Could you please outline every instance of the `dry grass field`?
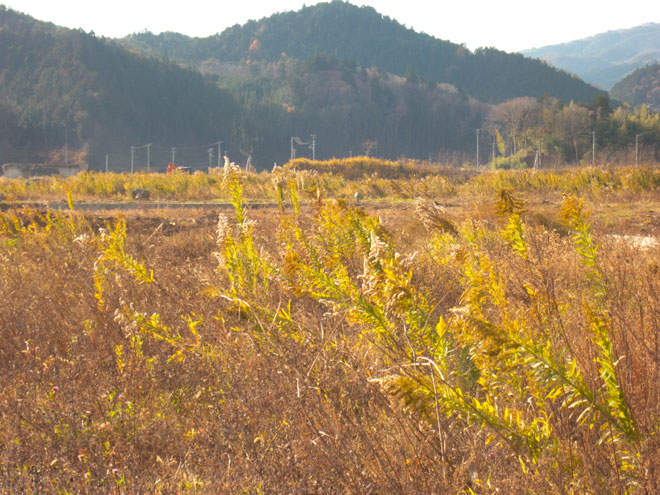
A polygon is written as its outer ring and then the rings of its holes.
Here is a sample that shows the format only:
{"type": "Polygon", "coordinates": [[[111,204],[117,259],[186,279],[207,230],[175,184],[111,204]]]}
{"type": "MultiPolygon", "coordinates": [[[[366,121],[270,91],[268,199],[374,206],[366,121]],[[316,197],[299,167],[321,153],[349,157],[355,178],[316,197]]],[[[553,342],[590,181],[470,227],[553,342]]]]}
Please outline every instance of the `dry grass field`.
{"type": "Polygon", "coordinates": [[[356,164],[345,162],[340,170],[286,167],[268,174],[246,174],[236,170],[181,176],[89,174],[65,180],[24,181],[0,179],[5,211],[0,211],[0,494],[187,494],[340,494],[659,494],[660,490],[660,171],[653,168],[587,169],[472,173],[448,169],[418,175],[400,165],[374,163],[369,177],[355,174],[356,164]],[[137,186],[151,191],[151,200],[226,202],[231,209],[170,209],[80,212],[76,202],[125,201],[137,186]],[[20,203],[68,200],[70,206],[60,211],[20,203]],[[250,201],[265,201],[270,207],[249,208],[250,201]]]}

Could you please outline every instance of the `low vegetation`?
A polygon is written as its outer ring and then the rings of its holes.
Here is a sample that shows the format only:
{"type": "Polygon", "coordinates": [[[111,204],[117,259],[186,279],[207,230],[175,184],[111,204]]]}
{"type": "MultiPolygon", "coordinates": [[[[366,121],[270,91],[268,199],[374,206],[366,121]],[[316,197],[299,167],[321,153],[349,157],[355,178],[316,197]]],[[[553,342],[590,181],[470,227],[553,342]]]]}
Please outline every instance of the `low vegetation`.
{"type": "MultiPolygon", "coordinates": [[[[475,192],[482,194],[495,194],[502,189],[512,189],[528,194],[549,195],[565,193],[625,195],[654,192],[660,184],[660,171],[652,167],[587,167],[539,170],[499,170],[482,173],[472,168],[458,168],[430,163],[402,160],[397,162],[357,156],[349,159],[321,161],[298,159],[287,163],[283,169],[278,167],[271,172],[245,174],[243,185],[244,200],[275,202],[276,190],[287,180],[294,176],[302,199],[316,199],[317,191],[330,198],[353,198],[358,191],[362,198],[374,200],[392,200],[413,199],[417,197],[456,199],[473,197],[475,192]]],[[[133,191],[140,189],[148,190],[151,201],[216,202],[228,202],[232,198],[225,185],[225,173],[223,168],[212,168],[209,173],[196,172],[192,174],[180,173],[169,175],[154,173],[123,174],[88,172],[67,178],[56,176],[27,180],[13,180],[0,176],[0,194],[5,202],[16,203],[47,201],[66,201],[69,194],[75,202],[117,201],[122,202],[133,201],[133,191]]]]}
{"type": "MultiPolygon", "coordinates": [[[[230,168],[217,175],[83,175],[35,182],[1,180],[0,192],[7,200],[68,199],[68,207],[58,211],[17,206],[0,213],[0,324],[3,342],[0,350],[0,491],[8,493],[281,493],[642,494],[658,492],[660,416],[660,279],[656,191],[660,175],[651,168],[508,171],[351,179],[318,167],[351,169],[351,163],[319,165],[307,162],[256,175],[230,168]],[[148,189],[155,198],[217,197],[233,206],[219,215],[198,210],[81,214],[75,201],[119,197],[134,186],[148,189]],[[351,193],[382,199],[377,210],[357,207],[351,193]],[[250,199],[271,201],[272,208],[248,208],[250,199]],[[627,242],[642,233],[649,242],[627,242]]],[[[407,165],[372,164],[404,172],[407,165]]]]}

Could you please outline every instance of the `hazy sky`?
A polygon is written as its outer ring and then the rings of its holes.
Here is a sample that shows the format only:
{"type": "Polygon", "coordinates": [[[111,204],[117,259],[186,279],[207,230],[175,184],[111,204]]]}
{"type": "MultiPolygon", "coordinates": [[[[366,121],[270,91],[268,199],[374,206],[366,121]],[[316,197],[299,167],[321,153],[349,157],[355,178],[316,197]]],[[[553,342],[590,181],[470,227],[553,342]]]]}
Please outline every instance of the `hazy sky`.
{"type": "MultiPolygon", "coordinates": [[[[457,43],[464,43],[471,49],[490,45],[508,52],[570,41],[610,30],[631,27],[649,22],[660,22],[660,0],[557,0],[549,1],[527,0],[353,0],[354,5],[367,5],[411,28],[457,43]]],[[[45,21],[68,27],[93,31],[98,35],[117,37],[146,29],[153,32],[174,31],[193,36],[209,36],[235,24],[242,24],[251,19],[259,19],[277,12],[300,9],[304,4],[311,5],[316,1],[282,0],[217,0],[213,1],[191,0],[184,1],[154,0],[0,0],[9,7],[45,21]]]]}

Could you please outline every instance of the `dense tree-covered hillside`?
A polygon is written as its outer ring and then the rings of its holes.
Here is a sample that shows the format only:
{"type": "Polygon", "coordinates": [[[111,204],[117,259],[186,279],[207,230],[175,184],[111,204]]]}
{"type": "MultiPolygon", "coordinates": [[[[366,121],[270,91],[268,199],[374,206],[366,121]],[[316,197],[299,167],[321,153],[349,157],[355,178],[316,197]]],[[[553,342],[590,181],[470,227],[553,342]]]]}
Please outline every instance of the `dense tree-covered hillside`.
{"type": "Polygon", "coordinates": [[[660,111],[660,63],[655,63],[644,67],[637,70],[616,84],[610,92],[612,96],[618,100],[634,105],[645,104],[656,111],[660,111]]]}
{"type": "MultiPolygon", "coordinates": [[[[103,169],[108,154],[111,170],[119,171],[146,166],[163,170],[169,160],[200,170],[221,161],[218,152],[228,153],[231,160],[263,170],[295,156],[322,159],[364,154],[387,158],[408,157],[458,163],[475,162],[477,138],[480,146],[479,162],[502,166],[524,166],[531,154],[542,153],[545,163],[583,162],[593,149],[592,132],[596,133],[596,146],[603,157],[624,157],[639,133],[643,150],[652,158],[660,133],[657,116],[646,107],[612,110],[605,94],[596,92],[596,97],[584,102],[576,92],[568,103],[550,95],[519,97],[511,76],[541,89],[550,80],[542,72],[526,71],[527,58],[486,49],[470,53],[459,46],[422,36],[443,58],[464,61],[447,72],[473,76],[464,86],[435,81],[424,73],[435,65],[429,60],[426,69],[408,67],[403,75],[388,72],[373,65],[358,65],[347,57],[316,53],[301,59],[286,53],[275,57],[265,24],[252,26],[262,38],[252,38],[246,56],[228,61],[215,58],[188,61],[190,68],[181,67],[183,35],[158,36],[169,61],[155,56],[156,52],[147,50],[147,56],[131,53],[114,41],[45,23],[0,7],[0,163],[12,161],[61,161],[67,156],[87,161],[92,169],[103,169]],[[504,100],[493,105],[471,95],[488,86],[504,100]]],[[[281,23],[296,16],[335,10],[379,20],[370,31],[378,33],[378,22],[412,35],[409,54],[400,54],[403,60],[412,61],[417,53],[415,34],[370,9],[357,8],[341,1],[273,17],[281,23]]],[[[229,29],[228,33],[251,35],[246,26],[229,29]]],[[[212,39],[191,40],[200,46],[212,39]]],[[[352,27],[361,35],[359,22],[352,27]]],[[[568,78],[585,88],[579,80],[568,78]]]]}
{"type": "MultiPolygon", "coordinates": [[[[472,152],[475,128],[479,126],[487,110],[487,106],[457,91],[453,86],[425,82],[410,73],[406,79],[373,69],[366,70],[322,54],[303,60],[288,58],[272,63],[258,62],[234,65],[235,76],[204,80],[201,74],[158,59],[130,54],[114,43],[77,30],[60,29],[4,8],[0,14],[0,101],[6,105],[7,121],[23,136],[23,148],[5,143],[0,161],[15,160],[19,151],[30,152],[64,147],[66,141],[70,148],[88,147],[88,160],[93,168],[103,168],[106,154],[110,155],[111,167],[128,168],[130,147],[153,142],[151,166],[159,167],[175,156],[182,163],[199,167],[217,160],[217,148],[207,160],[204,144],[220,141],[233,160],[244,163],[250,157],[256,168],[268,168],[289,158],[291,137],[310,143],[312,134],[318,135],[317,157],[327,157],[366,153],[393,158],[401,156],[424,158],[472,152]],[[195,157],[185,151],[191,148],[195,150],[195,157]]],[[[297,145],[299,156],[312,156],[308,145],[297,145]]],[[[140,156],[138,166],[144,166],[147,158],[140,156]]]]}
{"type": "Polygon", "coordinates": [[[377,67],[381,70],[402,76],[413,73],[424,79],[452,84],[468,94],[484,101],[497,102],[519,96],[539,97],[547,94],[565,101],[591,101],[600,91],[579,80],[540,61],[526,58],[518,54],[510,54],[494,49],[482,49],[472,52],[460,45],[408,29],[396,21],[382,15],[370,7],[357,7],[339,0],[322,3],[293,12],[280,13],[257,21],[251,21],[242,26],[236,25],[210,38],[189,38],[174,33],[152,34],[148,32],[138,33],[121,40],[124,46],[191,63],[197,63],[210,59],[233,62],[250,60],[274,62],[286,57],[305,59],[317,54],[323,54],[350,61],[363,67],[377,67]]]}
{"type": "MultiPolygon", "coordinates": [[[[259,159],[264,152],[274,157],[278,148],[289,154],[288,144],[292,135],[306,142],[311,142],[311,133],[318,136],[317,157],[348,156],[352,154],[373,153],[383,157],[396,158],[402,156],[425,159],[443,157],[453,153],[466,154],[474,149],[475,129],[480,125],[488,110],[488,106],[459,92],[453,86],[425,83],[371,69],[358,68],[330,57],[318,55],[303,61],[290,59],[273,64],[253,65],[237,76],[220,78],[218,82],[235,96],[244,109],[245,136],[253,140],[241,143],[244,151],[252,150],[259,159]]],[[[306,156],[311,156],[308,146],[299,149],[306,156]]]]}
{"type": "Polygon", "coordinates": [[[127,150],[129,146],[155,141],[163,141],[196,144],[209,141],[230,133],[233,121],[240,114],[232,97],[215,86],[204,81],[199,73],[183,69],[175,64],[131,54],[113,43],[78,30],[58,29],[2,7],[0,11],[0,102],[9,108],[22,128],[37,127],[43,131],[31,137],[31,149],[63,145],[66,139],[71,146],[91,145],[89,158],[93,162],[118,149],[127,150]]]}

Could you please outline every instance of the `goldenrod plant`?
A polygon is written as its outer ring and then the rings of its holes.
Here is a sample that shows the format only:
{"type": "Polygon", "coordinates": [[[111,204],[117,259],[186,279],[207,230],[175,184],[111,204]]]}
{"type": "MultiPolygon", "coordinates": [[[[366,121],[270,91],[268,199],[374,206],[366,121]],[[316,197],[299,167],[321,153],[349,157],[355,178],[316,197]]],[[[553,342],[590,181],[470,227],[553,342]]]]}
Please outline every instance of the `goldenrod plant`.
{"type": "Polygon", "coordinates": [[[230,168],[208,177],[177,177],[167,193],[160,176],[49,179],[38,184],[1,180],[9,203],[26,195],[61,197],[61,210],[37,205],[0,210],[0,332],[0,493],[271,493],[642,494],[658,492],[660,436],[660,272],[652,213],[655,209],[656,170],[491,171],[476,175],[346,179],[341,172],[285,168],[257,175],[230,168]],[[138,185],[181,200],[202,191],[230,204],[231,210],[169,210],[81,213],[76,204],[89,198],[76,184],[77,179],[90,191],[110,180],[138,185]],[[652,239],[643,245],[629,240],[636,233],[652,239]],[[365,193],[359,207],[350,193],[365,193]],[[380,188],[382,203],[368,197],[380,188]],[[252,207],[257,198],[270,207],[252,207]]]}

